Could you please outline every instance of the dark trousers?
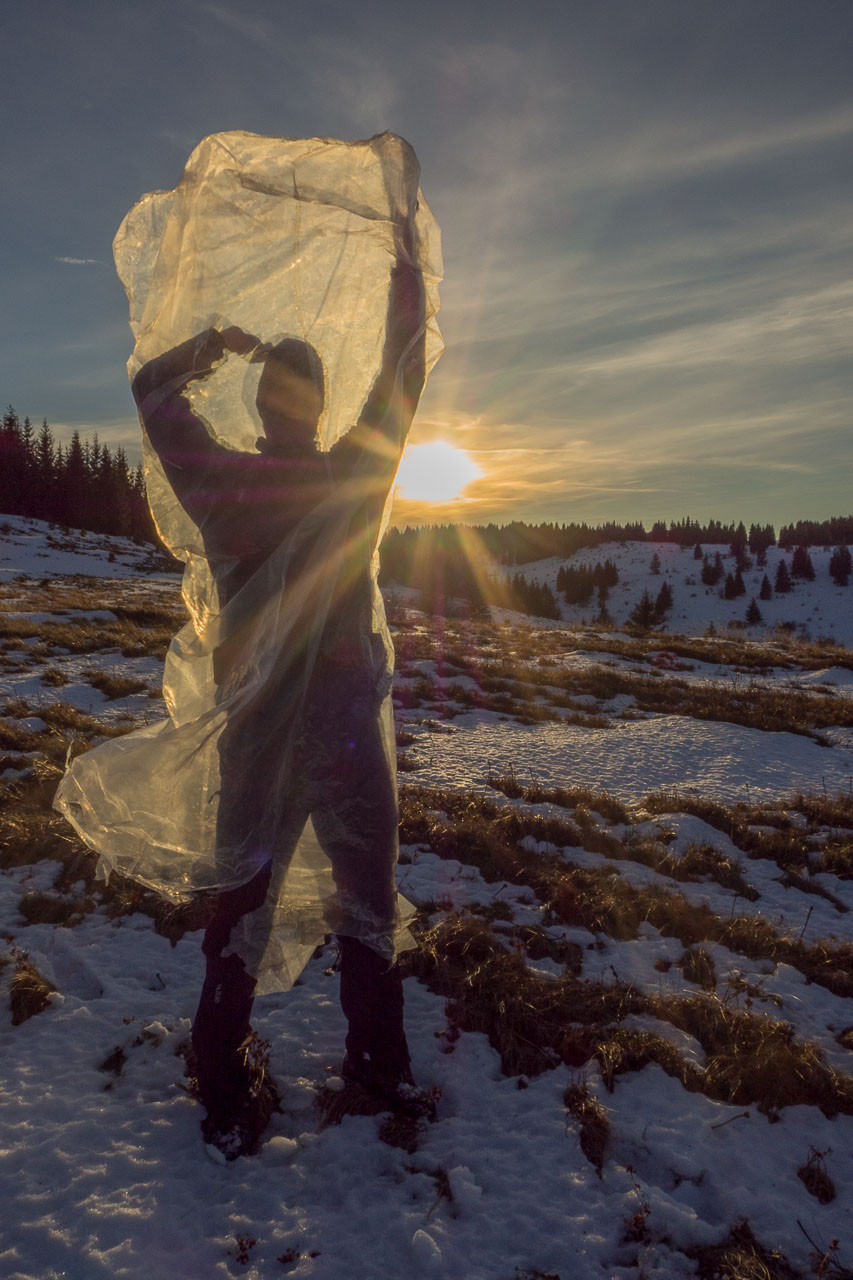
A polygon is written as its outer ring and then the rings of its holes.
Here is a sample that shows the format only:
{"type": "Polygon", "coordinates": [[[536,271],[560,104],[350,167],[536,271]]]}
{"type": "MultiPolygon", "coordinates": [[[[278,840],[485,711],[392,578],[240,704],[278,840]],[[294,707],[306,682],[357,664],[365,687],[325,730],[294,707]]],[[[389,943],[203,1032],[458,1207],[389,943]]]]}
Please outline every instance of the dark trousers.
{"type": "MultiPolygon", "coordinates": [[[[256,982],[237,955],[222,956],[228,945],[232,928],[243,915],[263,905],[272,875],[270,863],[245,885],[219,894],[214,917],[204,933],[203,950],[206,957],[206,973],[192,1034],[201,1099],[209,1108],[226,1105],[246,1087],[247,1069],[239,1049],[249,1034],[256,982]]],[[[410,1079],[410,1062],[403,1021],[403,994],[400,970],[355,937],[339,937],[341,956],[340,1000],[348,1025],[345,1050],[350,1058],[368,1058],[382,1074],[394,1079],[410,1079]]]]}

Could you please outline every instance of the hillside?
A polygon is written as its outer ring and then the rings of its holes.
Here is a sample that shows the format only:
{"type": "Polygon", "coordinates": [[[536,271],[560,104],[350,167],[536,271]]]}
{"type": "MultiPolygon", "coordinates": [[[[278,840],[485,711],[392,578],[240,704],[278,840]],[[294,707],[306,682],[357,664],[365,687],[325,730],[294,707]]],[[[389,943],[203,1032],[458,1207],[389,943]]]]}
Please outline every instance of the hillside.
{"type": "MultiPolygon", "coordinates": [[[[566,604],[557,591],[557,575],[561,565],[590,567],[609,559],[616,565],[620,582],[610,590],[606,608],[617,626],[625,623],[645,589],[654,597],[666,581],[673,593],[673,607],[663,623],[663,632],[701,634],[711,625],[719,630],[744,622],[751,597],[758,601],[763,621],[746,633],[757,638],[783,626],[802,638],[828,638],[848,648],[853,646],[853,586],[837,587],[829,574],[829,561],[835,548],[814,547],[809,551],[816,575],[813,581],[794,579],[789,594],[773,593],[771,600],[759,600],[762,579],[766,574],[772,588],[781,559],[790,567],[792,555],[774,546],[767,549],[765,568],[754,565],[743,574],[746,594],[730,601],[722,597],[722,585],[711,587],[701,584],[701,562],[695,561],[692,547],[682,548],[671,542],[608,543],[579,551],[567,559],[553,558],[523,565],[520,570],[528,580],[549,585],[558,597],[562,621],[574,624],[593,623],[598,612],[596,597],[586,606],[566,604]],[[656,555],[660,562],[660,571],[655,575],[649,567],[656,555]]],[[[725,554],[722,561],[727,572],[734,568],[732,556],[725,554]]],[[[711,553],[728,549],[709,547],[711,553]]],[[[504,577],[514,571],[503,569],[504,577]]]]}
{"type": "MultiPolygon", "coordinates": [[[[260,1155],[223,1167],[206,1158],[182,1059],[201,980],[203,905],[173,906],[128,884],[96,880],[94,861],[49,805],[67,753],[165,714],[158,691],[166,645],[182,619],[178,581],[124,539],[64,537],[37,522],[11,517],[0,531],[0,1116],[1,1272],[12,1280],[291,1275],[333,1280],[436,1276],[457,1280],[802,1280],[853,1275],[853,1242],[844,1190],[853,1172],[853,654],[822,636],[848,637],[847,596],[821,572],[779,602],[794,631],[726,631],[725,602],[689,584],[693,552],[641,543],[580,553],[570,563],[618,555],[620,579],[607,604],[614,619],[667,576],[681,634],[635,633],[497,614],[495,620],[424,616],[402,590],[388,593],[398,666],[395,691],[401,794],[400,887],[418,907],[418,949],[406,959],[406,1015],[417,1079],[440,1088],[437,1121],[415,1135],[377,1115],[340,1114],[342,1029],[330,943],[313,959],[291,993],[259,999],[255,1018],[284,1100],[260,1155]],[[662,574],[648,573],[656,549],[662,574]]],[[[556,582],[557,561],[523,567],[556,582]]]]}

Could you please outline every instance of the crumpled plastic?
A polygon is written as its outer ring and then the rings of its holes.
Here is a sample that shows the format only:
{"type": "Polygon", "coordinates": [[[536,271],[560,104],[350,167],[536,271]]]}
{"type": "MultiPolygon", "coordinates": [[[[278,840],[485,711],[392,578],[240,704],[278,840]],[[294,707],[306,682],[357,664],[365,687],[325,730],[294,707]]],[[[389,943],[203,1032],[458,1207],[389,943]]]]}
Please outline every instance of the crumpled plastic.
{"type": "Polygon", "coordinates": [[[147,195],[125,217],[114,242],[117,270],[128,294],[135,345],[127,366],[140,406],[148,499],[160,536],[185,565],[182,594],[191,618],[169,646],[163,684],[168,718],[97,746],[70,762],[55,804],[99,856],[103,874],[116,870],[173,899],[245,885],[271,861],[271,883],[262,906],[241,919],[229,942],[264,992],[290,987],[314,948],[330,931],[358,937],[389,958],[412,943],[406,925],[412,909],[395,891],[396,833],[395,741],[391,702],[393,651],[377,583],[378,545],[388,519],[393,480],[422,380],[442,351],[436,317],[441,266],[438,228],[418,187],[419,167],[410,145],[391,133],[358,143],[272,138],[236,131],[210,136],[194,150],[176,189],[147,195]],[[262,455],[264,435],[255,401],[266,352],[286,334],[310,343],[323,362],[325,397],[314,453],[262,455]],[[421,282],[417,315],[398,353],[389,298],[400,263],[421,282]],[[247,353],[224,349],[220,335],[235,326],[261,344],[247,353]],[[392,352],[392,389],[377,395],[392,352]]]}

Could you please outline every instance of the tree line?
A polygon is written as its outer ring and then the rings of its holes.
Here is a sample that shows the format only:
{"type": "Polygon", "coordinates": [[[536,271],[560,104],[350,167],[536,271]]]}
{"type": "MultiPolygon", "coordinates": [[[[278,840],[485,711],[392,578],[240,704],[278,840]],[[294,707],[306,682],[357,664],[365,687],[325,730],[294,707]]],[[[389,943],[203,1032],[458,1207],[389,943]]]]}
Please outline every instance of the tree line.
{"type": "MultiPolygon", "coordinates": [[[[584,522],[469,526],[439,525],[388,529],[381,546],[381,581],[419,588],[432,606],[449,598],[543,609],[551,617],[553,607],[540,588],[517,573],[512,579],[488,573],[489,562],[512,568],[550,557],[567,559],[580,549],[627,541],[671,542],[683,547],[694,545],[697,559],[703,559],[703,582],[722,574],[719,554],[710,561],[704,546],[728,546],[741,569],[748,549],[762,566],[767,548],[777,542],[773,525],[710,521],[704,523],[686,517],[679,521],[655,521],[648,531],[642,522],[590,524],[584,522]]],[[[45,418],[38,430],[9,405],[0,424],[0,511],[160,544],[147,504],[142,464],[130,468],[123,447],[112,450],[94,436],[91,441],[75,431],[67,445],[58,442],[45,418]]],[[[783,525],[777,543],[784,549],[831,545],[844,548],[853,541],[853,516],[783,525]]],[[[558,592],[584,600],[603,585],[590,571],[576,569],[558,584],[558,592]]],[[[846,580],[850,573],[844,552],[829,567],[836,580],[846,580]]]]}
{"type": "Polygon", "coordinates": [[[0,424],[0,511],[94,531],[153,542],[159,542],[147,505],[143,466],[130,467],[123,447],[112,450],[94,437],[91,442],[75,430],[68,445],[58,443],[46,418],[36,432],[27,416],[21,419],[10,405],[0,424]]]}

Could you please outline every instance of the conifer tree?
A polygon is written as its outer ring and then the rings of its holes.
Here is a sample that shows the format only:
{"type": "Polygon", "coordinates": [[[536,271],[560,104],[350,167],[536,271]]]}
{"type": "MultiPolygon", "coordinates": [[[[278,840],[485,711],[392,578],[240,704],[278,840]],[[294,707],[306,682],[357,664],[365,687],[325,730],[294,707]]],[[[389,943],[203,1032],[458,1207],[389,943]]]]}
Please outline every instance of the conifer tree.
{"type": "Polygon", "coordinates": [[[812,581],[815,577],[815,570],[808,549],[805,545],[798,545],[795,549],[792,558],[790,573],[792,577],[796,577],[812,581]]]}
{"type": "Polygon", "coordinates": [[[778,594],[784,594],[791,591],[791,581],[787,566],[785,559],[781,557],[778,563],[774,584],[774,591],[778,594]]]}
{"type": "Polygon", "coordinates": [[[751,600],[746,612],[745,619],[748,625],[753,626],[759,625],[764,621],[759,607],[754,596],[751,600]]]}
{"type": "Polygon", "coordinates": [[[829,561],[829,572],[837,586],[847,586],[853,569],[853,558],[849,549],[845,543],[835,549],[829,561]]]}
{"type": "Polygon", "coordinates": [[[641,598],[629,615],[628,621],[630,625],[640,630],[648,630],[653,628],[658,622],[655,604],[646,588],[641,598]]]}
{"type": "Polygon", "coordinates": [[[656,551],[652,557],[650,564],[650,572],[655,575],[660,575],[661,563],[659,555],[656,551]]]}
{"type": "Polygon", "coordinates": [[[759,599],[766,601],[772,599],[772,591],[769,579],[766,573],[765,573],[762,579],[759,595],[759,599]]]}
{"type": "Polygon", "coordinates": [[[662,622],[665,618],[666,613],[672,608],[673,602],[673,596],[669,584],[665,581],[661,586],[654,603],[655,614],[657,620],[662,622]]]}

